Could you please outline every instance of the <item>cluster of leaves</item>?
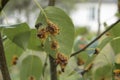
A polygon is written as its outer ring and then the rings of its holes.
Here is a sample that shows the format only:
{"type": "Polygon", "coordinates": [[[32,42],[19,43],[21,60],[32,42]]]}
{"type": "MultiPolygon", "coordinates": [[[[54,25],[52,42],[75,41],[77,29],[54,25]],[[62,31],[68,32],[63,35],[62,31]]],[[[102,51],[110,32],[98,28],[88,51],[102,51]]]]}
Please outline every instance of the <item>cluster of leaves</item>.
{"type": "MultiPolygon", "coordinates": [[[[44,47],[45,47],[43,51],[43,48],[41,46],[41,41],[37,36],[37,30],[35,29],[30,29],[30,27],[25,23],[21,23],[19,24],[4,26],[0,26],[0,30],[2,33],[4,42],[5,56],[6,54],[7,63],[9,67],[17,65],[20,67],[20,79],[22,80],[26,80],[30,78],[30,77],[34,77],[37,80],[39,80],[40,77],[42,72],[42,67],[43,67],[40,56],[42,56],[44,50],[47,54],[49,54],[54,57],[55,57],[56,53],[54,53],[50,50],[48,46],[49,41],[49,37],[45,42],[44,47]],[[20,57],[20,56],[25,56],[21,58],[20,57]],[[39,51],[41,53],[36,53],[39,51]],[[15,58],[18,57],[18,59],[15,58]],[[27,54],[24,54],[25,53],[27,54]],[[17,57],[14,57],[15,56],[17,57]]],[[[54,38],[56,38],[58,42],[60,47],[59,50],[60,52],[65,53],[68,58],[72,50],[74,39],[74,27],[71,20],[70,19],[65,12],[58,8],[54,7],[48,7],[45,9],[44,10],[49,20],[58,25],[61,31],[59,35],[54,38]],[[64,17],[64,21],[63,19],[64,17]]],[[[43,23],[41,24],[46,24],[44,15],[41,12],[38,18],[36,23],[39,22],[43,23]]]]}
{"type": "MultiPolygon", "coordinates": [[[[120,40],[119,35],[120,37],[118,30],[119,32],[119,27],[120,23],[118,23],[118,24],[113,27],[115,28],[113,28],[108,32],[98,41],[97,41],[94,43],[83,52],[77,56],[76,57],[77,63],[79,66],[83,66],[84,64],[84,68],[80,69],[79,69],[81,74],[82,71],[80,70],[84,70],[88,65],[89,67],[88,63],[89,65],[92,61],[94,65],[93,66],[89,72],[86,72],[86,74],[84,76],[85,79],[100,80],[103,79],[108,80],[116,78],[115,79],[115,80],[119,80],[120,79],[119,76],[114,75],[117,73],[119,73],[120,65],[119,67],[120,61],[118,58],[120,53],[119,54],[120,50],[119,52],[120,49],[119,46],[120,40]],[[99,54],[96,56],[94,56],[95,50],[97,49],[99,50],[99,54]],[[115,73],[116,69],[118,72],[115,73]]],[[[75,51],[83,48],[88,44],[88,39],[85,38],[85,34],[84,36],[81,35],[80,39],[78,39],[75,43],[74,49],[75,51]]],[[[116,74],[118,75],[120,74],[116,74]]]]}
{"type": "MultiPolygon", "coordinates": [[[[13,67],[18,66],[20,70],[19,75],[17,78],[11,75],[12,77],[16,79],[20,77],[21,80],[39,80],[41,76],[43,67],[43,63],[42,63],[44,59],[43,54],[44,56],[43,50],[48,55],[50,55],[54,58],[56,58],[56,53],[52,50],[50,48],[50,37],[49,39],[48,37],[44,43],[44,50],[41,46],[41,41],[37,36],[37,30],[35,29],[31,29],[26,23],[23,23],[19,24],[4,26],[0,26],[0,32],[2,33],[5,53],[7,61],[7,63],[9,68],[13,67]]],[[[71,58],[66,69],[66,72],[61,75],[63,76],[59,76],[60,80],[64,79],[64,76],[68,78],[64,80],[70,79],[73,80],[76,76],[76,79],[82,79],[84,78],[85,80],[89,79],[96,80],[106,79],[119,78],[119,74],[115,75],[116,74],[116,70],[119,71],[120,67],[120,62],[118,55],[119,57],[120,48],[119,46],[120,42],[120,32],[119,34],[120,26],[119,28],[120,24],[119,22],[112,30],[108,32],[109,34],[110,35],[106,34],[101,41],[97,41],[94,43],[83,52],[76,56],[75,57],[76,61],[78,65],[74,65],[74,67],[72,66],[74,62],[73,63],[71,58]],[[84,77],[79,77],[77,76],[81,75],[84,77]],[[84,67],[82,68],[78,68],[82,66],[84,67]],[[114,59],[116,56],[116,60],[114,59]],[[114,72],[114,76],[113,75],[114,72]]],[[[44,11],[48,19],[55,24],[59,25],[60,30],[60,34],[54,37],[56,39],[60,46],[59,51],[63,53],[68,57],[69,57],[72,51],[75,36],[74,33],[74,26],[71,20],[66,13],[62,10],[58,8],[54,7],[48,7],[44,9],[44,11]]],[[[74,48],[74,52],[85,47],[88,43],[87,39],[82,38],[81,39],[76,41],[74,48]]],[[[41,22],[45,27],[46,25],[46,20],[45,15],[41,12],[36,22],[37,23],[41,22]]],[[[76,32],[76,36],[78,35],[78,31],[83,35],[85,31],[86,34],[86,29],[82,28],[78,29],[76,32]]]]}

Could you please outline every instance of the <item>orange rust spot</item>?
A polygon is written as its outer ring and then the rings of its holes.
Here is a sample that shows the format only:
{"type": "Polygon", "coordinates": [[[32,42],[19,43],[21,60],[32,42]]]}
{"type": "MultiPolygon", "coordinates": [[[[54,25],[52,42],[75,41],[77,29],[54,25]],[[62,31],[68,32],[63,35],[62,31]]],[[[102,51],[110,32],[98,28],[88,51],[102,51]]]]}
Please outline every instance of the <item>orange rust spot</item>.
{"type": "Polygon", "coordinates": [[[55,35],[59,34],[60,29],[59,28],[58,26],[50,21],[47,21],[48,25],[46,28],[46,31],[50,33],[50,34],[55,36],[55,35]]]}
{"type": "Polygon", "coordinates": [[[59,48],[58,42],[54,40],[54,41],[51,42],[51,49],[55,50],[59,48]]]}
{"type": "Polygon", "coordinates": [[[68,62],[68,59],[65,55],[61,53],[57,53],[56,60],[56,64],[59,64],[61,68],[61,71],[64,72],[64,70],[68,62]]]}

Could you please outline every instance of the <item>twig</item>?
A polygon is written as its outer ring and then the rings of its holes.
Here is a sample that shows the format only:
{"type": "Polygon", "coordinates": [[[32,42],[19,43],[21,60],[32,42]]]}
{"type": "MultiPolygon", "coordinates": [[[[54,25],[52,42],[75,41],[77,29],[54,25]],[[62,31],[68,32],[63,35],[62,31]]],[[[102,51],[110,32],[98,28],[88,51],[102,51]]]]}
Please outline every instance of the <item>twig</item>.
{"type": "MultiPolygon", "coordinates": [[[[2,42],[2,38],[1,33],[0,31],[0,68],[2,73],[3,79],[4,80],[11,80],[8,69],[6,62],[6,60],[3,46],[2,42]]],[[[0,12],[0,14],[2,10],[9,0],[1,0],[0,12]]]]}
{"type": "Polygon", "coordinates": [[[51,80],[57,80],[57,69],[56,71],[57,66],[55,62],[55,59],[49,55],[50,67],[51,76],[51,80]]]}
{"type": "Polygon", "coordinates": [[[91,45],[96,41],[101,38],[104,34],[113,28],[116,24],[120,22],[120,19],[114,23],[107,29],[97,37],[87,45],[82,49],[77,51],[73,53],[72,53],[70,57],[74,56],[85,50],[87,49],[85,48],[87,48],[91,45]]]}
{"type": "Polygon", "coordinates": [[[97,35],[101,34],[100,33],[100,29],[101,25],[100,18],[101,14],[100,16],[101,8],[101,6],[102,0],[99,0],[98,7],[98,28],[97,35]]]}

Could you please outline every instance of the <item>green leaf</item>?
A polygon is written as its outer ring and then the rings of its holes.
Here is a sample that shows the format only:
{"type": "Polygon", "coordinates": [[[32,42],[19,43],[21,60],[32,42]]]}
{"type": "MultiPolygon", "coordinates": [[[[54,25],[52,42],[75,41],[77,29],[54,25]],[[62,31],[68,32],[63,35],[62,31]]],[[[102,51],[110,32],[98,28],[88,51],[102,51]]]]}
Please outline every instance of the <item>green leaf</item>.
{"type": "Polygon", "coordinates": [[[98,46],[99,50],[102,50],[107,44],[108,43],[111,41],[112,41],[113,38],[111,37],[107,37],[105,38],[104,38],[98,46]]]}
{"type": "Polygon", "coordinates": [[[5,54],[7,60],[7,64],[8,66],[12,66],[12,60],[13,56],[17,56],[18,57],[22,54],[23,50],[23,49],[18,46],[10,40],[8,39],[6,40],[5,40],[3,44],[4,44],[4,48],[5,54]]]}
{"type": "Polygon", "coordinates": [[[34,50],[38,51],[42,51],[43,50],[41,46],[41,42],[39,38],[38,38],[36,34],[37,34],[37,30],[35,29],[31,29],[31,34],[29,43],[28,48],[34,50]]]}
{"type": "Polygon", "coordinates": [[[3,33],[13,42],[19,46],[20,47],[24,49],[28,48],[27,47],[30,36],[30,31],[29,26],[25,23],[20,23],[22,24],[13,25],[8,28],[5,28],[3,33]]]}
{"type": "Polygon", "coordinates": [[[1,25],[0,28],[0,33],[2,31],[3,27],[1,25]]]}
{"type": "Polygon", "coordinates": [[[115,69],[120,69],[120,64],[116,63],[115,64],[115,69]]]}
{"type": "MultiPolygon", "coordinates": [[[[111,45],[113,49],[116,54],[120,53],[120,49],[119,44],[120,46],[120,38],[118,39],[114,39],[111,43],[111,45]]],[[[120,37],[120,31],[119,33],[120,27],[120,23],[118,23],[118,24],[113,27],[115,28],[112,28],[111,32],[110,30],[110,33],[114,38],[119,37],[120,37]]]]}
{"type": "Polygon", "coordinates": [[[120,53],[116,55],[115,58],[115,62],[118,64],[120,64],[120,53]]]}
{"type": "Polygon", "coordinates": [[[106,45],[96,57],[96,59],[95,57],[93,64],[94,62],[94,65],[92,69],[94,78],[94,80],[102,80],[100,79],[104,78],[108,80],[111,80],[113,65],[115,56],[114,55],[112,51],[111,52],[111,48],[109,44],[107,45],[106,45]]]}
{"type": "Polygon", "coordinates": [[[85,63],[89,61],[87,60],[91,58],[90,57],[86,52],[81,52],[80,55],[79,53],[77,57],[83,60],[84,62],[85,63]]]}
{"type": "Polygon", "coordinates": [[[75,37],[89,33],[88,32],[88,31],[86,27],[77,27],[75,30],[75,37]]]}
{"type": "Polygon", "coordinates": [[[103,79],[108,80],[112,80],[112,69],[110,65],[106,65],[106,66],[99,67],[93,74],[94,78],[93,76],[94,79],[92,80],[102,80],[103,79]]]}
{"type": "Polygon", "coordinates": [[[42,72],[42,63],[39,57],[35,55],[29,55],[23,59],[22,62],[22,63],[20,67],[20,80],[31,80],[28,78],[32,77],[36,78],[33,80],[39,80],[42,72]]]}
{"type": "MultiPolygon", "coordinates": [[[[68,56],[69,56],[72,50],[74,39],[74,26],[71,20],[67,14],[62,10],[58,8],[54,7],[46,7],[48,8],[44,8],[46,9],[44,10],[49,20],[53,22],[54,24],[58,25],[58,26],[60,30],[60,34],[55,37],[56,38],[55,40],[59,43],[60,49],[59,47],[59,52],[63,53],[68,56]]],[[[45,51],[54,57],[55,57],[56,53],[54,50],[51,50],[50,45],[50,40],[49,37],[46,41],[45,45],[44,48],[45,46],[45,51]]],[[[37,23],[41,22],[42,24],[46,24],[45,18],[42,13],[41,13],[38,18],[37,21],[37,23]]]]}

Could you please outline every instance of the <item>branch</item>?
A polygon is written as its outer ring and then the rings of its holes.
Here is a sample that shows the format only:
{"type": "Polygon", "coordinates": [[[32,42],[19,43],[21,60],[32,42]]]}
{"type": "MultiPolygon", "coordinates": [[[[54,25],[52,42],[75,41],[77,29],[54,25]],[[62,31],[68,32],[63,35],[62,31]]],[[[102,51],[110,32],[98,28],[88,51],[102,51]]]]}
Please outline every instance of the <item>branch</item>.
{"type": "Polygon", "coordinates": [[[9,0],[3,0],[1,1],[0,12],[2,11],[2,10],[9,0]]]}
{"type": "Polygon", "coordinates": [[[96,41],[101,38],[104,34],[113,28],[116,24],[120,22],[120,19],[114,23],[107,29],[97,37],[87,45],[82,49],[77,51],[73,53],[72,53],[70,57],[74,56],[80,53],[80,52],[84,52],[83,51],[87,49],[85,48],[87,48],[91,45],[96,41]]]}
{"type": "MultiPolygon", "coordinates": [[[[11,80],[9,73],[8,67],[7,67],[5,55],[3,46],[2,42],[2,38],[1,33],[0,31],[0,68],[2,73],[3,79],[4,80],[11,80]]],[[[0,13],[2,10],[9,0],[1,0],[0,13]]]]}
{"type": "Polygon", "coordinates": [[[9,72],[7,67],[5,55],[3,46],[2,41],[1,32],[0,35],[0,68],[2,73],[3,79],[4,80],[11,80],[10,77],[9,72]]]}
{"type": "Polygon", "coordinates": [[[57,69],[56,71],[57,66],[55,62],[55,59],[49,55],[50,67],[51,76],[51,80],[57,80],[57,69]]]}

